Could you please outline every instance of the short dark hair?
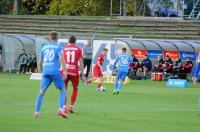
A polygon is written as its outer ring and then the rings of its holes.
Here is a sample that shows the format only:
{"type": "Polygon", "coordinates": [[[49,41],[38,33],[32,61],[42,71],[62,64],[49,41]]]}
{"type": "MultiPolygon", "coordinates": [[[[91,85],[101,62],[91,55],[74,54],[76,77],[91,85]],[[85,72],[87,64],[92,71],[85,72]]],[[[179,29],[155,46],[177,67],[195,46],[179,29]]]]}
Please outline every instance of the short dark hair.
{"type": "Polygon", "coordinates": [[[57,40],[58,36],[57,32],[55,31],[53,31],[49,33],[49,36],[51,40],[57,40]]]}
{"type": "Polygon", "coordinates": [[[74,44],[76,43],[76,37],[75,36],[71,36],[69,39],[69,43],[74,44]]]}
{"type": "Polygon", "coordinates": [[[126,52],[127,49],[124,47],[123,46],[122,51],[126,52]]]}
{"type": "Polygon", "coordinates": [[[108,49],[106,48],[104,48],[103,51],[108,51],[108,49]]]}

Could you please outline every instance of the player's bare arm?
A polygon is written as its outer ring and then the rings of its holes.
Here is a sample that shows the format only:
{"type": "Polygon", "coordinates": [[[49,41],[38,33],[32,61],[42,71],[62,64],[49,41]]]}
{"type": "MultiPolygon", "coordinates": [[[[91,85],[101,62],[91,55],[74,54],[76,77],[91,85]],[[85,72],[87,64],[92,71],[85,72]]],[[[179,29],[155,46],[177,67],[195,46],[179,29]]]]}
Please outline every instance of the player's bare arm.
{"type": "Polygon", "coordinates": [[[41,74],[43,70],[43,59],[40,59],[39,63],[41,74]]]}
{"type": "Polygon", "coordinates": [[[4,67],[4,65],[2,59],[0,57],[0,64],[2,67],[3,69],[4,67]]]}
{"type": "Polygon", "coordinates": [[[59,56],[59,60],[64,72],[64,76],[66,77],[67,75],[67,71],[66,67],[63,56],[59,56]]]}
{"type": "Polygon", "coordinates": [[[84,77],[84,69],[83,62],[83,58],[79,58],[80,69],[81,71],[82,77],[84,77]]]}

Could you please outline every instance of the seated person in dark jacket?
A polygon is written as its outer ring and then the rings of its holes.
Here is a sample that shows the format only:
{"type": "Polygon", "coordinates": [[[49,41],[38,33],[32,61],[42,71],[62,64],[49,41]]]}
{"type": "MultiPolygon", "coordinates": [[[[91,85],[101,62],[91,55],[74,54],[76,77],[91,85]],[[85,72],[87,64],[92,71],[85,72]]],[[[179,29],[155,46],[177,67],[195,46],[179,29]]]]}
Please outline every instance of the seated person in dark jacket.
{"type": "Polygon", "coordinates": [[[164,61],[163,68],[165,70],[162,70],[166,73],[172,73],[173,69],[173,63],[170,57],[168,56],[166,56],[166,60],[164,61]]]}
{"type": "Polygon", "coordinates": [[[163,67],[164,61],[162,57],[160,56],[157,57],[157,62],[153,67],[153,72],[163,72],[163,67]]]}
{"type": "Polygon", "coordinates": [[[180,58],[178,57],[175,62],[175,65],[173,67],[173,76],[180,73],[180,71],[182,67],[182,63],[180,58]]]}
{"type": "Polygon", "coordinates": [[[138,70],[138,75],[140,75],[141,70],[144,74],[144,79],[147,79],[147,76],[148,72],[152,70],[152,61],[147,57],[149,56],[145,55],[145,59],[143,60],[139,69],[138,70]]]}
{"type": "Polygon", "coordinates": [[[190,59],[190,57],[187,57],[186,59],[186,63],[182,64],[181,74],[182,73],[191,73],[193,67],[193,63],[190,59]]]}
{"type": "Polygon", "coordinates": [[[132,76],[136,76],[136,73],[140,67],[140,64],[137,58],[133,55],[132,54],[133,60],[133,62],[130,66],[130,71],[132,72],[132,76]]]}

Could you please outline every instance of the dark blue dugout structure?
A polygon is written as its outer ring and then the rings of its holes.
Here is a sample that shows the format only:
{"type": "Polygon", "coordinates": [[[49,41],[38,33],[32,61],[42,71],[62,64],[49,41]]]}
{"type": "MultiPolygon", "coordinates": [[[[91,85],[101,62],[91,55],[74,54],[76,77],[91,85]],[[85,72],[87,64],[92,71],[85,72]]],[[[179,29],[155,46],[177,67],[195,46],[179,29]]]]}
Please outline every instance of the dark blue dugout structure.
{"type": "Polygon", "coordinates": [[[127,47],[129,49],[129,53],[133,55],[137,58],[139,59],[143,59],[145,55],[148,55],[151,60],[156,61],[158,55],[164,58],[164,60],[166,56],[169,55],[173,61],[176,60],[177,57],[181,58],[183,61],[186,60],[186,57],[190,57],[192,61],[196,62],[196,56],[200,51],[200,41],[184,40],[165,40],[145,39],[137,39],[131,38],[127,39],[121,38],[117,38],[115,39],[116,47],[116,52],[119,53],[121,48],[123,47],[127,47]]]}
{"type": "Polygon", "coordinates": [[[6,71],[18,70],[19,69],[19,65],[17,61],[18,59],[19,54],[20,56],[21,49],[25,49],[26,53],[35,53],[35,37],[32,35],[24,35],[6,34],[0,34],[0,45],[2,48],[1,54],[2,54],[3,61],[5,66],[4,67],[6,71]]]}

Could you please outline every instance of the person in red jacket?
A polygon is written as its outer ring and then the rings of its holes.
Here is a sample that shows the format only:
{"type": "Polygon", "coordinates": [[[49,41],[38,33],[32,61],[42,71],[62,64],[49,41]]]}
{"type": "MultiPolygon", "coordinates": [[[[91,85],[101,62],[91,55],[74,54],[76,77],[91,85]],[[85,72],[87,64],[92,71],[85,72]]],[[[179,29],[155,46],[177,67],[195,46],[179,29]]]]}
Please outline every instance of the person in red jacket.
{"type": "Polygon", "coordinates": [[[185,62],[182,66],[181,73],[188,73],[186,74],[191,73],[193,67],[193,63],[190,59],[190,57],[187,57],[186,60],[186,64],[185,62]]]}

